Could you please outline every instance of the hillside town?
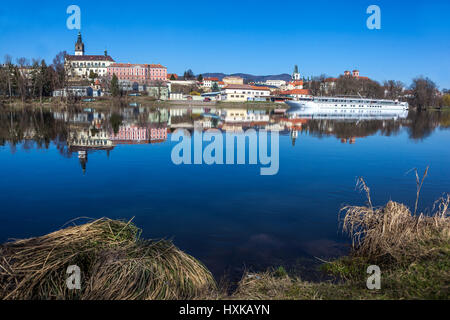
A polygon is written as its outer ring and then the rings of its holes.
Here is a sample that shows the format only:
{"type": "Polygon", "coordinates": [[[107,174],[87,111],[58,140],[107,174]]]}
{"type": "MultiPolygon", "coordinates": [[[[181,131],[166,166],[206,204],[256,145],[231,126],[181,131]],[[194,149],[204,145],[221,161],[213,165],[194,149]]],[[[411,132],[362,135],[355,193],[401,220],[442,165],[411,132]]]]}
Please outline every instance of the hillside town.
{"type": "Polygon", "coordinates": [[[196,75],[189,69],[182,75],[168,72],[168,67],[158,62],[136,63],[117,61],[105,50],[103,54],[88,54],[80,31],[76,39],[73,55],[64,51],[57,55],[49,67],[44,60],[30,63],[24,58],[17,59],[17,64],[12,64],[12,58],[7,56],[4,64],[0,66],[0,94],[5,97],[18,97],[24,102],[29,99],[38,98],[41,102],[45,98],[82,100],[86,102],[91,102],[98,98],[105,97],[141,96],[158,101],[237,102],[259,102],[282,103],[289,100],[296,100],[316,96],[352,96],[360,95],[370,98],[406,101],[419,108],[450,106],[450,96],[448,90],[440,90],[430,79],[421,77],[414,79],[411,86],[406,86],[403,82],[391,80],[380,83],[360,74],[359,70],[345,70],[341,75],[330,77],[325,75],[304,77],[296,64],[291,75],[265,77],[265,81],[259,81],[257,77],[244,77],[236,75],[211,76],[200,74],[196,75]]]}

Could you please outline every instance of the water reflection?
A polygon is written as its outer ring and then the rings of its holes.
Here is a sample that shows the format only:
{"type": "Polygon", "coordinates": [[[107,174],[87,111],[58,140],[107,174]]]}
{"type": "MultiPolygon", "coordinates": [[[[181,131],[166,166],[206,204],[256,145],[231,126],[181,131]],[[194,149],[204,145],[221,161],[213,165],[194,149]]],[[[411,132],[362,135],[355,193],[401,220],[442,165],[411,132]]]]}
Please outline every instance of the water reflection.
{"type": "Polygon", "coordinates": [[[424,139],[439,127],[446,128],[450,127],[450,113],[402,111],[398,112],[369,111],[355,112],[341,111],[322,113],[300,108],[287,110],[278,109],[213,108],[175,106],[168,108],[150,108],[135,106],[106,112],[94,110],[90,108],[79,112],[43,111],[28,109],[17,111],[0,111],[0,145],[10,144],[12,153],[17,144],[27,142],[24,148],[30,148],[33,144],[38,148],[47,148],[50,142],[67,148],[68,152],[99,150],[112,151],[117,144],[151,144],[165,141],[168,134],[180,127],[189,131],[216,128],[222,131],[242,131],[249,128],[272,130],[278,130],[281,134],[290,135],[294,141],[301,133],[318,136],[331,135],[343,140],[353,140],[358,137],[365,137],[379,133],[388,136],[396,133],[402,128],[407,128],[410,139],[424,139]]]}
{"type": "Polygon", "coordinates": [[[213,128],[223,131],[241,132],[249,128],[275,130],[281,134],[290,136],[293,147],[300,135],[310,135],[318,137],[334,136],[343,143],[355,144],[357,139],[377,134],[388,136],[396,134],[403,128],[407,129],[410,139],[423,140],[439,127],[446,128],[450,127],[450,113],[402,111],[397,112],[364,110],[359,112],[342,110],[320,112],[305,108],[271,109],[250,109],[242,107],[233,108],[197,107],[175,106],[168,108],[149,108],[137,105],[106,111],[100,111],[90,108],[77,112],[49,111],[26,109],[18,111],[0,111],[0,145],[9,144],[11,152],[15,152],[17,144],[23,143],[23,149],[38,148],[48,148],[52,141],[64,157],[71,157],[74,153],[78,156],[82,170],[85,172],[89,153],[102,151],[108,154],[119,144],[152,144],[165,142],[169,134],[177,129],[198,130],[202,131],[213,128]]]}
{"type": "Polygon", "coordinates": [[[365,201],[354,189],[354,176],[364,175],[374,189],[373,202],[380,205],[391,199],[407,203],[415,198],[415,178],[403,174],[413,167],[432,166],[421,197],[424,206],[430,205],[440,194],[449,190],[448,151],[441,149],[448,141],[449,133],[442,130],[450,127],[450,114],[437,112],[379,115],[312,114],[297,110],[271,109],[248,109],[244,105],[233,108],[172,106],[168,108],[150,108],[136,105],[105,110],[51,111],[28,109],[14,111],[0,110],[0,159],[2,167],[0,237],[2,242],[11,237],[27,237],[50,232],[72,219],[81,216],[129,219],[136,217],[136,223],[144,229],[144,236],[158,238],[173,237],[177,245],[200,259],[220,277],[229,267],[239,278],[243,266],[258,269],[288,263],[296,264],[297,259],[316,261],[314,255],[322,258],[343,253],[346,242],[338,235],[337,214],[342,204],[365,201]],[[212,129],[240,132],[249,128],[275,130],[280,132],[280,172],[277,176],[261,177],[252,166],[175,166],[170,161],[170,133],[180,127],[191,132],[212,129]],[[416,142],[426,139],[426,143],[407,143],[416,142]]]}

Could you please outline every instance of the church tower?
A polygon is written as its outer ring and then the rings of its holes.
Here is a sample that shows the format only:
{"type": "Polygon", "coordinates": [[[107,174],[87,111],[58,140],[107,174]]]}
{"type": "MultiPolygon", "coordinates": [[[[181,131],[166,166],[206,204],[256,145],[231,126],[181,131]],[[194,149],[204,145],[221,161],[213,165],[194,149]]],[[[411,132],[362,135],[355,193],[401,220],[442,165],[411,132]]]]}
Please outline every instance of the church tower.
{"type": "Polygon", "coordinates": [[[75,45],[75,55],[78,56],[83,56],[85,52],[84,47],[84,43],[82,41],[81,32],[79,32],[78,35],[77,41],[75,45]]]}
{"type": "Polygon", "coordinates": [[[296,65],[295,64],[294,71],[292,77],[292,81],[297,81],[301,80],[301,76],[299,72],[298,66],[296,65]]]}

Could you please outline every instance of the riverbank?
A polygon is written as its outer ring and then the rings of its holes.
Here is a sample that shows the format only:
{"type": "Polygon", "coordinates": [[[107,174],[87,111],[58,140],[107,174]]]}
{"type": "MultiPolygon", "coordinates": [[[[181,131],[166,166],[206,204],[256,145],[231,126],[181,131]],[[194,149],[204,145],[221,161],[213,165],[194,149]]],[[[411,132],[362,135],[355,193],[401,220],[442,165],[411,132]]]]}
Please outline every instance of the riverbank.
{"type": "Polygon", "coordinates": [[[366,206],[353,206],[342,208],[342,229],[352,237],[353,247],[350,255],[322,265],[320,270],[332,276],[332,280],[320,282],[304,282],[297,276],[288,274],[282,267],[262,273],[244,275],[234,292],[228,293],[217,285],[211,274],[201,262],[181,251],[168,241],[148,241],[140,238],[140,230],[130,222],[101,219],[78,226],[72,226],[41,237],[7,243],[0,247],[0,299],[121,299],[125,300],[156,299],[350,299],[450,299],[450,224],[449,209],[450,199],[448,195],[437,203],[437,208],[433,215],[414,214],[404,205],[391,201],[381,208],[375,208],[370,203],[366,206]],[[66,270],[69,265],[78,265],[82,273],[81,290],[68,290],[66,283],[66,270]],[[367,286],[367,267],[377,265],[381,271],[381,289],[369,290],[367,286]]]}
{"type": "Polygon", "coordinates": [[[284,103],[262,102],[256,102],[252,101],[242,102],[213,101],[207,102],[203,101],[173,100],[159,101],[149,97],[144,96],[130,97],[126,96],[121,98],[106,97],[94,98],[94,101],[84,101],[80,100],[69,103],[59,99],[46,98],[41,103],[39,100],[22,102],[18,99],[0,101],[0,105],[4,108],[19,109],[26,107],[30,107],[46,109],[66,109],[70,108],[85,109],[89,108],[101,111],[105,110],[109,110],[113,107],[134,107],[165,108],[177,106],[186,107],[222,108],[241,108],[243,107],[252,109],[268,109],[289,108],[284,103]]]}
{"type": "Polygon", "coordinates": [[[282,267],[260,274],[248,274],[244,276],[232,297],[236,299],[260,299],[264,300],[309,299],[342,300],[387,299],[450,299],[450,222],[449,209],[450,199],[448,196],[439,202],[437,211],[431,216],[415,215],[405,206],[391,201],[381,208],[375,208],[370,205],[363,207],[344,207],[343,229],[351,235],[354,244],[351,254],[335,261],[324,263],[320,269],[335,279],[329,281],[316,283],[306,282],[297,277],[288,275],[282,267]],[[378,266],[380,270],[380,289],[369,290],[367,285],[369,276],[367,270],[369,266],[378,266]]]}

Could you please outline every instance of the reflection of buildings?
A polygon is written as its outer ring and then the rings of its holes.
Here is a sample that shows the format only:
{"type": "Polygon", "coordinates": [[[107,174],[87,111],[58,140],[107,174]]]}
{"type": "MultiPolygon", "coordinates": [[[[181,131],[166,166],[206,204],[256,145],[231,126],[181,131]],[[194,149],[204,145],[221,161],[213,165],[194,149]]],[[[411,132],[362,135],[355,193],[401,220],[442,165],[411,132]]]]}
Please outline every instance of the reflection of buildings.
{"type": "Polygon", "coordinates": [[[242,101],[240,102],[249,101],[266,101],[270,96],[270,89],[265,87],[260,87],[248,85],[240,84],[231,84],[233,85],[228,85],[221,89],[221,99],[225,101],[242,101]]]}
{"type": "Polygon", "coordinates": [[[342,143],[344,144],[348,142],[350,144],[355,144],[356,140],[356,137],[351,137],[347,139],[346,138],[342,138],[341,140],[341,144],[342,143]]]}
{"type": "Polygon", "coordinates": [[[117,133],[111,133],[111,140],[116,144],[143,144],[159,142],[167,140],[167,127],[150,127],[150,128],[133,124],[131,125],[124,125],[120,126],[117,133]]]}
{"type": "Polygon", "coordinates": [[[227,123],[231,123],[260,122],[265,123],[269,122],[270,118],[269,114],[266,114],[266,110],[256,110],[236,109],[224,109],[224,121],[227,123]]]}
{"type": "Polygon", "coordinates": [[[75,131],[71,131],[69,134],[68,145],[70,150],[85,150],[89,149],[106,150],[111,150],[115,147],[109,137],[109,133],[105,130],[92,127],[87,129],[82,129],[75,131]]]}
{"type": "Polygon", "coordinates": [[[162,142],[166,140],[167,140],[167,127],[160,127],[158,128],[151,128],[149,129],[150,133],[150,139],[151,143],[155,143],[162,142]]]}
{"type": "Polygon", "coordinates": [[[96,128],[95,126],[92,126],[88,128],[69,128],[68,147],[70,152],[78,152],[78,156],[80,164],[84,174],[86,171],[86,167],[88,159],[88,152],[102,150],[106,151],[109,156],[109,151],[114,148],[113,142],[109,138],[109,133],[105,130],[96,128]]]}
{"type": "Polygon", "coordinates": [[[149,138],[148,129],[144,127],[141,127],[137,125],[121,125],[117,133],[111,132],[111,139],[114,143],[118,144],[125,143],[137,143],[135,144],[144,143],[149,143],[149,138]]]}

